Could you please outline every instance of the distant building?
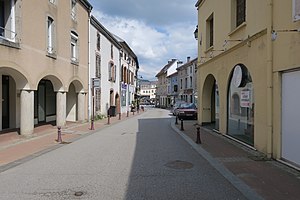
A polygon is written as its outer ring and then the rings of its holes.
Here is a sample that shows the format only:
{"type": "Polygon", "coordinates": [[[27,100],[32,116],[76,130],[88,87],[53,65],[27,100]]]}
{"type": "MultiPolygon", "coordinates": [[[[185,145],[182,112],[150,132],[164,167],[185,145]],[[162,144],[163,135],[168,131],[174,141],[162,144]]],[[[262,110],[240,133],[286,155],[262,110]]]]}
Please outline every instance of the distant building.
{"type": "Polygon", "coordinates": [[[179,100],[184,101],[190,103],[197,103],[197,95],[196,72],[197,58],[190,60],[190,57],[187,57],[187,59],[186,63],[182,65],[177,68],[178,76],[179,88],[178,93],[179,91],[178,98],[179,100]]]}
{"type": "Polygon", "coordinates": [[[170,85],[170,84],[167,77],[172,74],[176,72],[176,68],[178,67],[178,62],[180,62],[176,59],[171,59],[173,60],[168,61],[168,64],[164,66],[161,70],[156,76],[158,80],[157,87],[156,96],[156,100],[157,106],[161,107],[162,108],[170,107],[171,105],[171,99],[169,95],[168,97],[168,85],[170,85]]]}
{"type": "Polygon", "coordinates": [[[156,98],[156,91],[157,81],[149,81],[141,80],[140,83],[140,98],[146,100],[150,102],[154,102],[156,98]]]}

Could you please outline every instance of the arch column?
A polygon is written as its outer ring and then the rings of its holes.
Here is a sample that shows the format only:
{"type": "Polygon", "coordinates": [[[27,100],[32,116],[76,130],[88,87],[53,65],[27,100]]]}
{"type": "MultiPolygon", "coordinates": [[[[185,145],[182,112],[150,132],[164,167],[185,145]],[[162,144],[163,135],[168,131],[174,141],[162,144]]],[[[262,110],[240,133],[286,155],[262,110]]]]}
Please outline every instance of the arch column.
{"type": "Polygon", "coordinates": [[[80,93],[82,92],[78,93],[78,121],[81,122],[85,120],[85,93],[80,93]]]}
{"type": "Polygon", "coordinates": [[[34,91],[32,90],[21,90],[20,99],[20,105],[21,109],[20,112],[20,131],[21,135],[29,135],[33,133],[34,127],[34,91]]]}
{"type": "Polygon", "coordinates": [[[56,120],[56,125],[59,126],[65,126],[66,122],[66,92],[57,92],[56,99],[57,103],[56,120]]]}

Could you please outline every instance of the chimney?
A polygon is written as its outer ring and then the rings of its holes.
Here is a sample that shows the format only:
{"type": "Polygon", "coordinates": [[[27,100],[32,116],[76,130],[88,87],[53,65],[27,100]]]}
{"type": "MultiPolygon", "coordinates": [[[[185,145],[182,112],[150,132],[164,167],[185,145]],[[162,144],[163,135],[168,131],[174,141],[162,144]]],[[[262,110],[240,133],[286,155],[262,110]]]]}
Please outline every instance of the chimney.
{"type": "Polygon", "coordinates": [[[190,56],[188,56],[187,59],[187,63],[190,62],[190,56]]]}

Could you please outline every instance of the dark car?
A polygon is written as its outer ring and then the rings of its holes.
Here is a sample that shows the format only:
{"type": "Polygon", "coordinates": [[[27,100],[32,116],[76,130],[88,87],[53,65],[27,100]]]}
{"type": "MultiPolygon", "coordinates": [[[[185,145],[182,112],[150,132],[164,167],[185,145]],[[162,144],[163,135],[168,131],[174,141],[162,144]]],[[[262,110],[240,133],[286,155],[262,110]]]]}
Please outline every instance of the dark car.
{"type": "Polygon", "coordinates": [[[185,104],[181,104],[177,109],[176,112],[179,119],[187,119],[185,118],[197,119],[197,106],[193,103],[183,103],[185,104]]]}

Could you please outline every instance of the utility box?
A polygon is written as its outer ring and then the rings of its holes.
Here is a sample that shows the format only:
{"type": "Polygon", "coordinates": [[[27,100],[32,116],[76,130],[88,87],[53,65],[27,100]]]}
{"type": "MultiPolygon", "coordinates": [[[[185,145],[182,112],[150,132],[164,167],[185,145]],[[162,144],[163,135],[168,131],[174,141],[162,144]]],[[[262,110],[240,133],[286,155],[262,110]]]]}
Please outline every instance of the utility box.
{"type": "Polygon", "coordinates": [[[111,116],[116,116],[116,106],[110,106],[110,108],[108,110],[108,115],[111,116]]]}

